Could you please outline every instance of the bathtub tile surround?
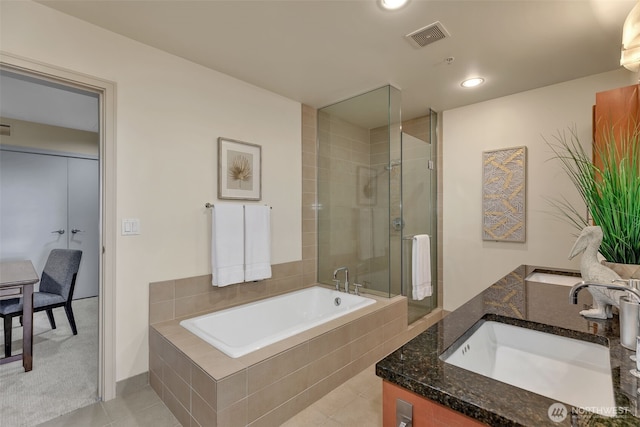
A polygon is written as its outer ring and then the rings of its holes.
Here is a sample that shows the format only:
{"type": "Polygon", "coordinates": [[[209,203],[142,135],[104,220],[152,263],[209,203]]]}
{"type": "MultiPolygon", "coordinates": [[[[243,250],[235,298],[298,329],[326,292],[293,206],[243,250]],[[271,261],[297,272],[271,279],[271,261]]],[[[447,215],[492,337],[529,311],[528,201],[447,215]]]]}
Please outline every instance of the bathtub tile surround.
{"type": "Polygon", "coordinates": [[[302,261],[272,265],[272,278],[259,282],[228,286],[219,288],[211,286],[211,274],[206,275],[152,283],[149,289],[149,299],[150,303],[149,318],[150,324],[185,316],[199,312],[204,313],[250,302],[267,297],[276,295],[303,288],[302,271],[302,261]]]}
{"type": "Polygon", "coordinates": [[[151,385],[178,420],[184,425],[249,426],[255,427],[279,425],[297,413],[405,342],[410,334],[418,334],[416,329],[407,330],[407,306],[405,297],[387,298],[375,298],[377,303],[236,359],[227,356],[178,325],[181,319],[221,309],[303,287],[301,262],[273,265],[274,277],[264,283],[265,289],[257,296],[243,291],[247,284],[216,288],[210,286],[210,275],[150,284],[149,379],[151,385]]]}

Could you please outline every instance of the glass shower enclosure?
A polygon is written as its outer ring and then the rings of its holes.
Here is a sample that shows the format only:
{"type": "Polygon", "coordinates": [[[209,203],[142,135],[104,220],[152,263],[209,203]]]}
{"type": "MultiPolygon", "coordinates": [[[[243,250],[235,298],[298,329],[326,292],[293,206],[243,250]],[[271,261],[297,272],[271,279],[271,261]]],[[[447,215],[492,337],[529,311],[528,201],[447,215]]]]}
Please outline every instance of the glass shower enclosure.
{"type": "MultiPolygon", "coordinates": [[[[435,172],[427,167],[433,163],[434,144],[430,144],[432,133],[430,116],[409,121],[410,134],[402,132],[400,91],[392,86],[386,86],[318,110],[318,187],[317,191],[318,227],[318,282],[333,285],[333,272],[343,266],[349,269],[349,282],[363,285],[363,291],[387,297],[406,295],[411,300],[410,234],[430,234],[435,249],[435,213],[435,203],[430,202],[435,196],[435,172]],[[419,160],[426,164],[424,168],[418,165],[419,160]],[[407,197],[416,199],[403,201],[407,197]]],[[[435,292],[432,296],[420,301],[410,302],[410,322],[422,316],[435,307],[435,292]]],[[[435,289],[435,261],[431,270],[435,289]]],[[[340,271],[338,278],[344,283],[344,272],[340,271]]],[[[430,256],[435,260],[435,250],[430,256]]]]}

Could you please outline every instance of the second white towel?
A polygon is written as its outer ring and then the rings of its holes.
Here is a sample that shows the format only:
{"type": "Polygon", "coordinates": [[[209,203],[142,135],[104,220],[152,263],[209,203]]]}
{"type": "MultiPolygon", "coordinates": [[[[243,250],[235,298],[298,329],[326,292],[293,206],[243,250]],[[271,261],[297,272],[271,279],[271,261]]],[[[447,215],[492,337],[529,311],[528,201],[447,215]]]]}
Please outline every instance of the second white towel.
{"type": "Polygon", "coordinates": [[[245,266],[244,281],[253,281],[267,279],[272,276],[270,255],[271,249],[270,222],[270,214],[271,210],[269,206],[249,205],[245,205],[245,240],[244,244],[245,258],[245,266]]]}
{"type": "Polygon", "coordinates": [[[412,244],[412,298],[415,300],[420,300],[432,295],[430,251],[430,239],[429,235],[415,235],[412,244]]]}

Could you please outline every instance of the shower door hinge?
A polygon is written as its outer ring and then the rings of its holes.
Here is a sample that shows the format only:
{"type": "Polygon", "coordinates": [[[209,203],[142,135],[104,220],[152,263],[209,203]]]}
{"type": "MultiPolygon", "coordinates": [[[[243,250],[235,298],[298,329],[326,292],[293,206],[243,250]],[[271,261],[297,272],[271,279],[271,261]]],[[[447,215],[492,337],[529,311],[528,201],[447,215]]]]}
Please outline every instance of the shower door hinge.
{"type": "Polygon", "coordinates": [[[433,160],[428,160],[427,168],[430,170],[433,170],[434,168],[434,164],[433,160]]]}

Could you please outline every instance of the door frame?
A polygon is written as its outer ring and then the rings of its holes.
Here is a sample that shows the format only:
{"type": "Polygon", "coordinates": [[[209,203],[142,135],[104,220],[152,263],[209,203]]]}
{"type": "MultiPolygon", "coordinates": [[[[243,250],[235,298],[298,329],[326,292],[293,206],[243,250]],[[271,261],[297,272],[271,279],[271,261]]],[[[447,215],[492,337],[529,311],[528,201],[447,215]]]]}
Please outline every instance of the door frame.
{"type": "Polygon", "coordinates": [[[96,93],[99,97],[100,128],[99,133],[100,146],[99,150],[100,192],[100,221],[99,239],[101,250],[99,262],[99,281],[98,380],[98,397],[104,401],[115,399],[116,391],[115,329],[116,238],[117,234],[116,199],[116,102],[116,83],[106,80],[54,66],[0,51],[0,68],[5,70],[64,85],[96,93]]]}

